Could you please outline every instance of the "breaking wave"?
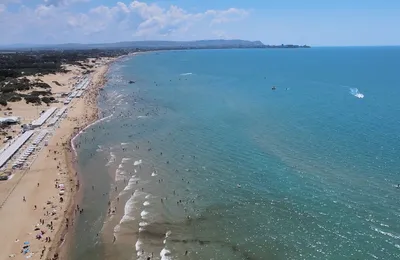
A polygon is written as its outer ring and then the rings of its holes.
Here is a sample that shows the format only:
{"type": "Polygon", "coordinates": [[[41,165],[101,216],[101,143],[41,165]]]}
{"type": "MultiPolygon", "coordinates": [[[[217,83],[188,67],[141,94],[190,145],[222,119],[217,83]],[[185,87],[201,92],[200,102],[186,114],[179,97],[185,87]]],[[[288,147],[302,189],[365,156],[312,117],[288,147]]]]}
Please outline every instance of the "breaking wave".
{"type": "Polygon", "coordinates": [[[190,72],[189,73],[185,73],[179,74],[182,76],[186,76],[194,74],[190,72]]]}

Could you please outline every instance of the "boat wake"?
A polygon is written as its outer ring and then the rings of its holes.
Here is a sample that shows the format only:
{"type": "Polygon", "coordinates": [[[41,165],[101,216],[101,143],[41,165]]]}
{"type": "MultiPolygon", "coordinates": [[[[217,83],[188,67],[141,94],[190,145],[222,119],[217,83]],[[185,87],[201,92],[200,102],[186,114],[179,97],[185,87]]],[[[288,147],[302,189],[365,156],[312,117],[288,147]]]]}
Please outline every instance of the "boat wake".
{"type": "Polygon", "coordinates": [[[350,88],[350,94],[360,99],[363,99],[364,98],[364,94],[360,93],[358,89],[356,88],[350,88]]]}

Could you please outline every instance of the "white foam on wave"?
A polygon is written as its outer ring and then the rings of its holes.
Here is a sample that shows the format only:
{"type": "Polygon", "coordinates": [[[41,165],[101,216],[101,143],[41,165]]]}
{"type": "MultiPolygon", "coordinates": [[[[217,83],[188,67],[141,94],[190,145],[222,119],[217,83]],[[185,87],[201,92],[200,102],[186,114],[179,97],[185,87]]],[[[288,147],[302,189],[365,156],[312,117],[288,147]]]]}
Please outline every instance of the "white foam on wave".
{"type": "Polygon", "coordinates": [[[145,210],[144,209],[141,213],[142,220],[143,219],[147,219],[147,217],[149,214],[149,212],[145,210]]]}
{"type": "Polygon", "coordinates": [[[151,176],[153,177],[158,175],[154,172],[152,172],[151,176]]]}
{"type": "Polygon", "coordinates": [[[127,143],[121,143],[121,146],[125,146],[129,144],[127,143]]]}
{"type": "Polygon", "coordinates": [[[136,208],[135,209],[135,204],[137,204],[137,198],[143,195],[143,192],[136,190],[135,191],[133,194],[126,203],[124,207],[124,214],[122,218],[121,219],[119,224],[122,224],[128,221],[135,220],[134,215],[136,208]]]}
{"type": "Polygon", "coordinates": [[[400,239],[400,235],[392,234],[394,233],[387,232],[375,227],[371,227],[372,229],[373,230],[383,235],[385,235],[396,239],[400,239]]]}
{"type": "Polygon", "coordinates": [[[165,237],[164,241],[163,239],[163,243],[165,246],[167,238],[171,235],[172,232],[171,231],[167,231],[165,237]]]}
{"type": "Polygon", "coordinates": [[[110,152],[110,158],[106,165],[107,166],[111,165],[115,160],[116,157],[114,153],[112,152],[110,152]]]}
{"type": "Polygon", "coordinates": [[[117,168],[115,175],[115,182],[125,181],[123,180],[125,180],[125,176],[126,172],[122,170],[118,169],[117,168]]]}
{"type": "Polygon", "coordinates": [[[359,91],[357,88],[350,88],[350,94],[360,99],[364,98],[364,94],[363,94],[360,92],[359,91]]]}
{"type": "Polygon", "coordinates": [[[117,232],[118,234],[121,230],[121,225],[119,224],[117,224],[114,228],[113,232],[114,230],[114,236],[117,236],[117,232]]]}
{"type": "Polygon", "coordinates": [[[150,204],[150,202],[148,201],[146,201],[142,204],[145,206],[151,205],[150,204]]]}
{"type": "Polygon", "coordinates": [[[137,184],[135,183],[141,179],[137,178],[134,174],[129,180],[128,183],[124,189],[123,192],[121,192],[121,193],[129,191],[133,190],[133,187],[137,184]]]}
{"type": "Polygon", "coordinates": [[[133,220],[135,219],[133,215],[135,211],[134,209],[135,199],[135,195],[136,194],[132,195],[126,203],[124,207],[124,214],[120,221],[120,225],[121,224],[128,221],[133,220]]]}
{"type": "Polygon", "coordinates": [[[139,257],[140,253],[141,255],[140,249],[141,251],[141,245],[143,245],[143,242],[139,239],[138,239],[135,245],[135,248],[139,257]]]}
{"type": "Polygon", "coordinates": [[[147,116],[137,116],[138,119],[143,118],[147,118],[147,116]]]}
{"type": "Polygon", "coordinates": [[[131,221],[135,219],[133,214],[134,214],[135,195],[136,194],[132,195],[126,203],[124,207],[124,214],[119,223],[114,228],[114,235],[116,235],[116,233],[120,232],[121,228],[121,224],[122,224],[128,221],[131,221]]]}
{"type": "Polygon", "coordinates": [[[160,253],[161,260],[168,260],[173,259],[170,257],[170,253],[171,253],[168,249],[164,248],[163,248],[160,253]]]}
{"type": "Polygon", "coordinates": [[[122,163],[124,163],[128,161],[132,160],[132,158],[123,158],[122,161],[122,163]]]}
{"type": "Polygon", "coordinates": [[[171,252],[167,249],[166,242],[167,238],[171,235],[171,231],[167,231],[165,235],[165,238],[163,242],[165,246],[164,247],[161,251],[160,254],[161,260],[166,260],[173,259],[170,256],[171,252]]]}
{"type": "Polygon", "coordinates": [[[134,173],[137,173],[137,171],[138,170],[134,169],[134,173]]]}
{"type": "Polygon", "coordinates": [[[190,72],[188,73],[183,73],[179,74],[182,76],[186,76],[194,74],[190,72]]]}
{"type": "Polygon", "coordinates": [[[145,196],[145,199],[149,199],[151,196],[151,194],[149,194],[145,196]]]}
{"type": "Polygon", "coordinates": [[[139,223],[140,228],[141,227],[145,227],[149,225],[147,222],[142,221],[142,222],[139,223]]]}
{"type": "Polygon", "coordinates": [[[136,166],[142,164],[142,160],[141,159],[139,160],[134,162],[134,166],[136,166]]]}
{"type": "Polygon", "coordinates": [[[172,259],[170,255],[172,253],[167,249],[166,242],[167,238],[171,235],[171,231],[167,231],[165,235],[165,238],[163,242],[165,246],[164,247],[161,251],[160,254],[161,260],[168,260],[172,259]]]}

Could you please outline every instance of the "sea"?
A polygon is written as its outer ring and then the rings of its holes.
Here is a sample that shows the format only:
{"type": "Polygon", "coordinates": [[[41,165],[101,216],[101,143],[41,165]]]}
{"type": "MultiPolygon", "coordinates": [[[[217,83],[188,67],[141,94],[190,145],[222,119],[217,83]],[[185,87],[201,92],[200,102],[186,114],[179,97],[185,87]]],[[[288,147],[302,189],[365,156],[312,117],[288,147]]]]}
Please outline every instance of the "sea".
{"type": "Polygon", "coordinates": [[[75,140],[81,177],[84,188],[81,206],[85,210],[78,217],[69,255],[70,260],[131,260],[136,259],[251,260],[322,259],[333,260],[400,259],[400,92],[400,47],[318,47],[307,49],[245,49],[162,51],[137,54],[122,59],[112,65],[107,74],[108,81],[99,95],[100,120],[91,125],[75,140]]]}

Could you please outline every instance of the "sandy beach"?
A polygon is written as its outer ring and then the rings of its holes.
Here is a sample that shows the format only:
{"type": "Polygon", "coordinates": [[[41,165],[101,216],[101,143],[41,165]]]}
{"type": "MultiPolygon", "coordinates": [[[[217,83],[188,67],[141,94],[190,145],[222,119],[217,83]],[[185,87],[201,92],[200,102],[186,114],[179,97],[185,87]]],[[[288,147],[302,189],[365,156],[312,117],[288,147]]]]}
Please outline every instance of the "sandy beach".
{"type": "MultiPolygon", "coordinates": [[[[35,151],[35,158],[28,169],[12,170],[12,179],[0,182],[0,230],[2,234],[0,241],[1,246],[0,259],[62,259],[59,254],[60,247],[68,230],[74,225],[74,218],[84,211],[76,204],[75,195],[80,186],[77,173],[74,169],[75,160],[71,145],[71,139],[83,128],[88,124],[96,120],[98,116],[97,105],[97,97],[99,89],[105,82],[104,75],[107,71],[109,65],[115,58],[103,58],[100,65],[92,73],[92,83],[82,98],[76,98],[69,104],[66,117],[59,124],[57,128],[49,137],[47,146],[42,146],[41,151],[35,151]],[[58,188],[61,183],[65,185],[65,193],[61,202],[58,188]],[[22,253],[24,248],[28,248],[30,252],[22,253]]],[[[45,75],[40,77],[42,81],[52,86],[52,91],[55,95],[70,91],[83,72],[77,67],[72,65],[68,65],[69,73],[45,75]]],[[[40,112],[49,108],[44,104],[36,107],[22,101],[8,104],[14,116],[21,116],[21,123],[27,123],[37,118],[40,112]]],[[[17,128],[11,127],[8,134],[16,137],[17,128]]],[[[49,106],[63,107],[63,103],[56,103],[49,106]]]]}

